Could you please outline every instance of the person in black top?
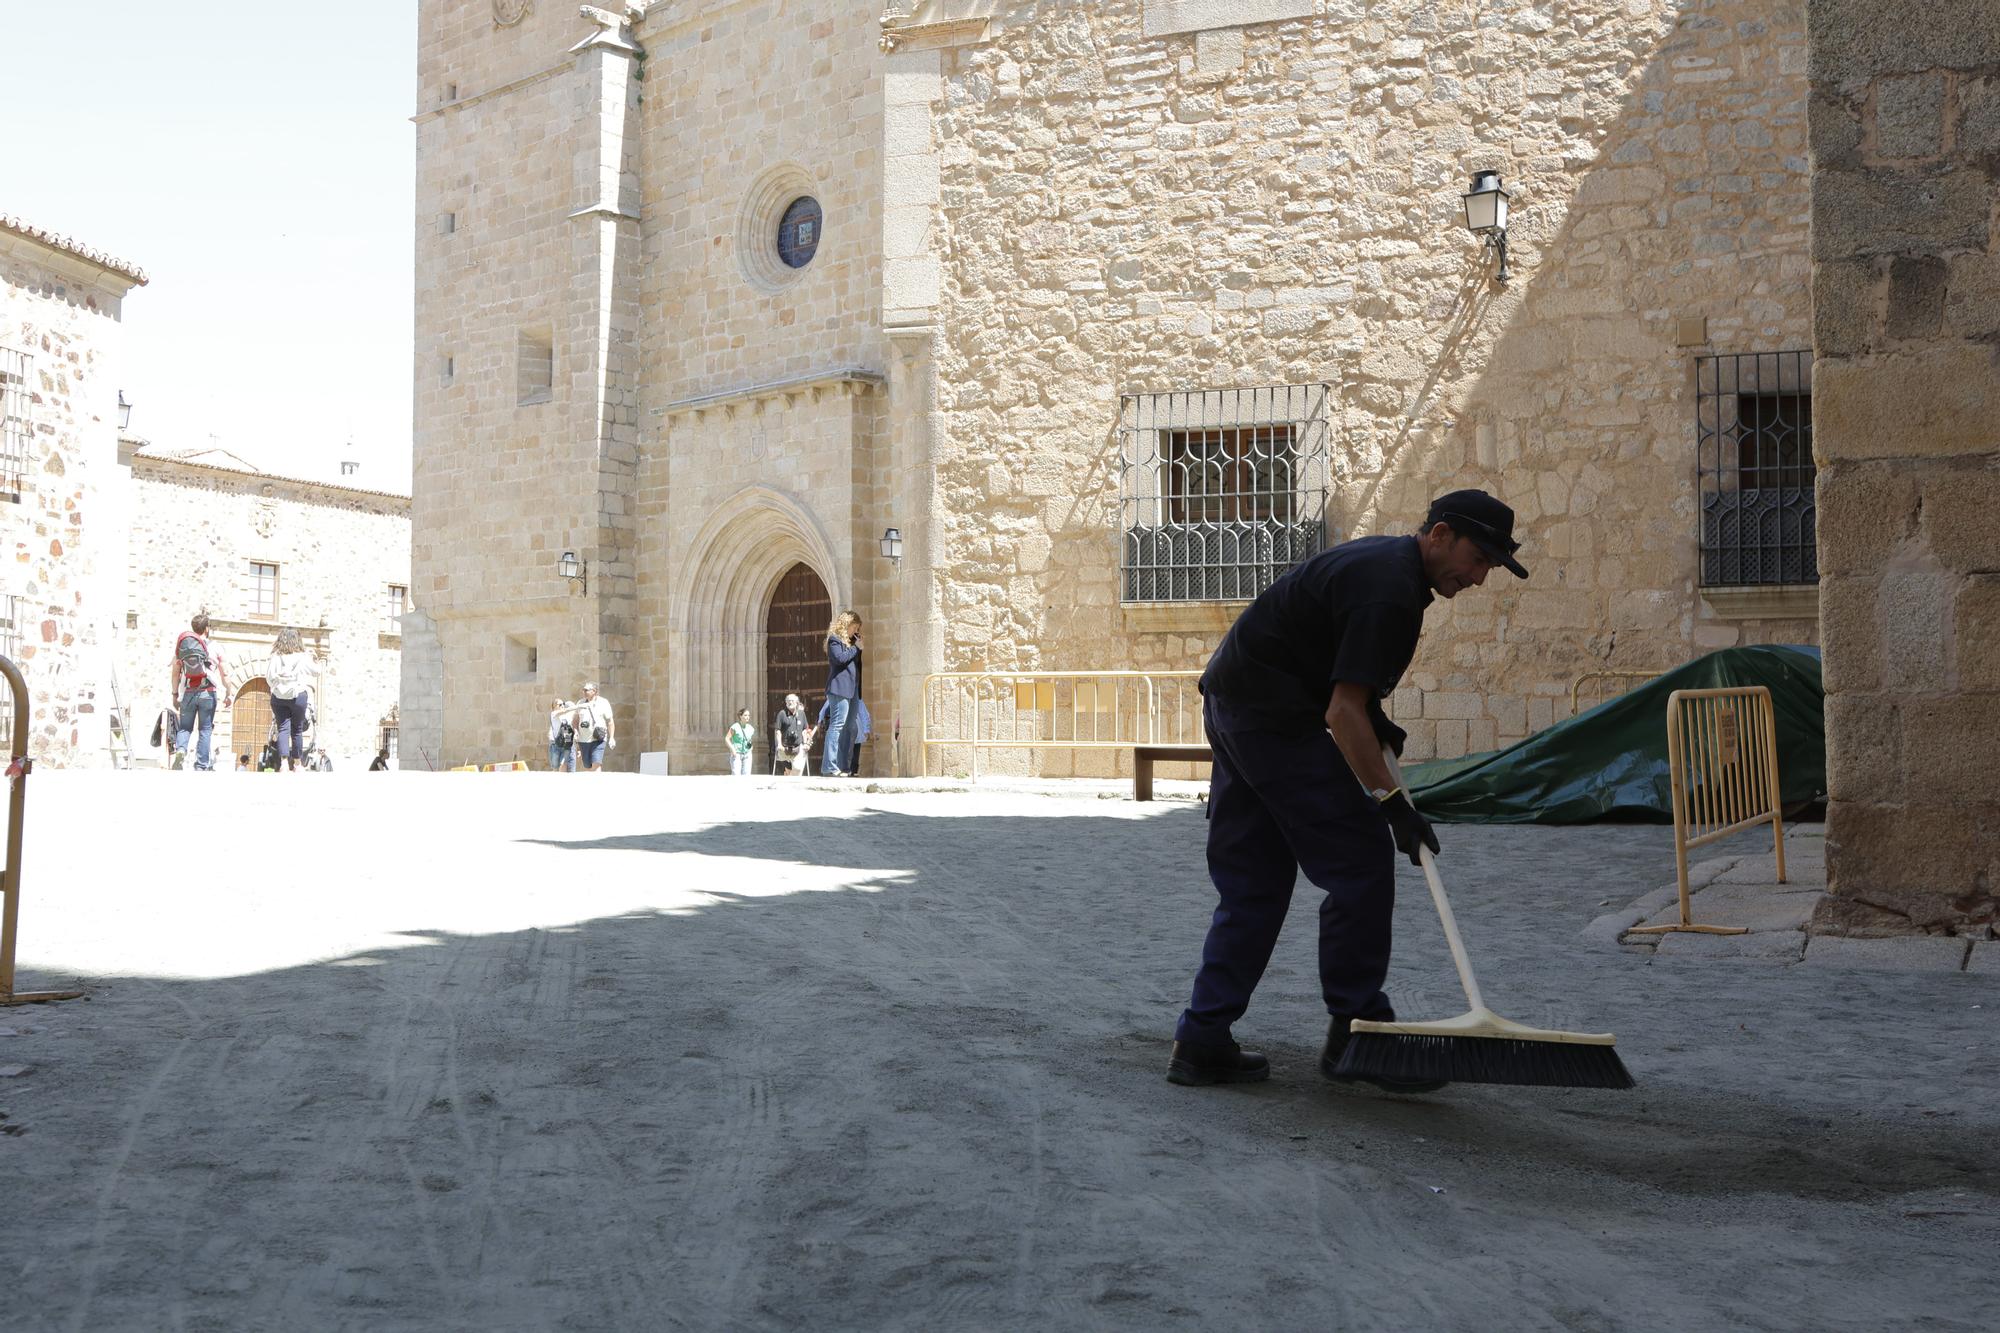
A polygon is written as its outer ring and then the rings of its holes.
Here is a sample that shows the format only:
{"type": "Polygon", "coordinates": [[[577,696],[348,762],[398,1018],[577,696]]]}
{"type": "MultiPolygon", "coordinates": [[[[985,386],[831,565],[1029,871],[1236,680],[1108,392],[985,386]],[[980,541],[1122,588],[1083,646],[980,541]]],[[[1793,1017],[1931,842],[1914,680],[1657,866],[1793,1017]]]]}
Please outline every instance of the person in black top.
{"type": "MultiPolygon", "coordinates": [[[[1481,585],[1496,564],[1523,578],[1510,508],[1485,492],[1461,489],[1435,499],[1419,534],[1355,539],[1306,560],[1280,577],[1243,612],[1214,654],[1201,680],[1205,727],[1213,754],[1206,861],[1219,896],[1189,1002],[1178,1023],[1167,1077],[1186,1085],[1260,1081],[1269,1075],[1266,1057],[1240,1048],[1230,1035],[1270,959],[1300,871],[1326,894],[1319,913],[1319,960],[1323,997],[1332,1020],[1320,1067],[1331,1078],[1353,1019],[1388,1021],[1395,1015],[1382,986],[1388,967],[1396,850],[1417,861],[1419,844],[1438,850],[1436,835],[1393,780],[1380,748],[1400,754],[1404,735],[1380,708],[1411,662],[1429,603],[1481,585]]],[[[1390,1090],[1416,1093],[1443,1085],[1377,1081],[1390,1090]]]]}
{"type": "Polygon", "coordinates": [[[828,629],[826,648],[829,666],[828,682],[826,687],[828,715],[823,745],[822,774],[829,777],[853,775],[857,742],[855,709],[861,693],[862,620],[853,610],[846,610],[835,616],[828,629]]]}

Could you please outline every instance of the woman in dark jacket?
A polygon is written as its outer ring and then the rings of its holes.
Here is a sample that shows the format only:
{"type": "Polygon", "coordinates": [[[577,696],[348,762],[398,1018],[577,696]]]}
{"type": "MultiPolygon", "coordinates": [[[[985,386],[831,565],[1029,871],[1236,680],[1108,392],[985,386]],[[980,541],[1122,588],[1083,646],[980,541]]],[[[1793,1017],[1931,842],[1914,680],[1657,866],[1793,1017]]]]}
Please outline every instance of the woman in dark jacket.
{"type": "Polygon", "coordinates": [[[821,772],[825,776],[852,776],[854,760],[854,704],[861,694],[861,618],[851,610],[845,610],[835,617],[829,627],[826,647],[829,663],[828,694],[828,720],[824,738],[821,772]]]}

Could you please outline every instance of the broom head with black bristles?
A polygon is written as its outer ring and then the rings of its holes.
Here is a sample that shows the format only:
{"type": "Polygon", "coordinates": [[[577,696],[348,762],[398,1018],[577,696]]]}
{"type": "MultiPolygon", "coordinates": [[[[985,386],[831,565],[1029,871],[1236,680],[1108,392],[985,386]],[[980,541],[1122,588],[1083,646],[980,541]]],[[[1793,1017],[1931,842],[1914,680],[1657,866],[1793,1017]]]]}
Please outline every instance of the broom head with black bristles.
{"type": "Polygon", "coordinates": [[[1584,1088],[1631,1089],[1635,1083],[1615,1050],[1612,1034],[1584,1034],[1529,1028],[1479,1008],[1450,1019],[1433,1022],[1393,1022],[1353,1021],[1335,1076],[1418,1082],[1440,1080],[1449,1082],[1584,1088]]]}

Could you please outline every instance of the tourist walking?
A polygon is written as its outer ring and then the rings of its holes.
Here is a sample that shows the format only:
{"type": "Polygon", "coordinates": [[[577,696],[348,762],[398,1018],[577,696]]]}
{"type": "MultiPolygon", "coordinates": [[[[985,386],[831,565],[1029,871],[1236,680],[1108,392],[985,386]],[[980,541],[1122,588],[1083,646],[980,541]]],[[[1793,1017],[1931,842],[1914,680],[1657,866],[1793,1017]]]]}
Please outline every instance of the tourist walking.
{"type": "Polygon", "coordinates": [[[264,672],[276,729],[277,769],[297,771],[305,753],[305,734],[308,724],[309,691],[321,665],[304,650],[297,630],[287,626],[277,636],[264,672]]]}
{"type": "Polygon", "coordinates": [[[773,729],[774,758],[796,775],[802,775],[806,768],[806,761],[817,729],[809,719],[799,694],[789,693],[774,720],[773,729]]]}
{"type": "Polygon", "coordinates": [[[549,714],[548,733],[548,765],[551,772],[575,772],[576,729],[574,719],[577,705],[557,697],[549,714]]]}
{"type": "Polygon", "coordinates": [[[575,715],[578,753],[577,771],[601,772],[606,751],[615,748],[615,723],[611,703],[598,695],[595,682],[586,682],[582,688],[582,696],[577,703],[575,715]]]}
{"type": "Polygon", "coordinates": [[[747,707],[739,710],[735,721],[725,734],[731,774],[735,776],[750,776],[756,736],[751,710],[747,707]]]}
{"type": "Polygon", "coordinates": [[[861,693],[862,620],[853,610],[845,610],[835,617],[829,627],[826,646],[829,668],[827,691],[826,724],[821,771],[824,776],[852,776],[854,707],[861,693]]]}
{"type": "MultiPolygon", "coordinates": [[[[1259,1081],[1270,1074],[1266,1056],[1241,1049],[1231,1035],[1271,957],[1300,872],[1326,895],[1319,910],[1319,979],[1330,1023],[1319,1066],[1330,1079],[1348,1040],[1351,1020],[1392,1021],[1395,1013],[1382,988],[1389,964],[1396,852],[1417,860],[1420,845],[1438,851],[1436,834],[1391,775],[1382,747],[1400,753],[1404,736],[1380,708],[1411,662],[1430,602],[1481,585],[1496,565],[1523,579],[1511,508],[1482,491],[1462,489],[1436,499],[1418,535],[1367,537],[1342,544],[1293,566],[1250,604],[1219,644],[1201,679],[1205,729],[1213,755],[1207,846],[1207,866],[1218,896],[1189,1003],[1178,1021],[1168,1072],[1170,1082],[1197,1085],[1259,1081]]],[[[1429,1092],[1437,1082],[1370,1078],[1390,1092],[1429,1092]]]]}
{"type": "Polygon", "coordinates": [[[209,617],[203,611],[192,617],[189,629],[178,634],[172,657],[169,697],[177,701],[177,720],[172,767],[177,769],[186,766],[190,741],[197,741],[193,766],[196,771],[211,771],[211,745],[218,699],[225,710],[233,703],[226,671],[208,641],[209,617]]]}

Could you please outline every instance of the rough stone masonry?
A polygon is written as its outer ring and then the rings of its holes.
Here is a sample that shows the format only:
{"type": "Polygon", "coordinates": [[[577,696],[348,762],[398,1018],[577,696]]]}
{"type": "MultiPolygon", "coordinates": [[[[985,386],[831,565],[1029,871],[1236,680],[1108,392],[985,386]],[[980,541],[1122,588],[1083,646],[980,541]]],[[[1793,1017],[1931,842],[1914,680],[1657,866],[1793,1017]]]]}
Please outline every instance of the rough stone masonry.
{"type": "Polygon", "coordinates": [[[1818,480],[1830,796],[1828,831],[1829,898],[1815,928],[1858,933],[1924,931],[1989,935],[2000,918],[2000,459],[2000,27],[1990,0],[1882,4],[1862,0],[1813,0],[1809,6],[1818,480]]]}

